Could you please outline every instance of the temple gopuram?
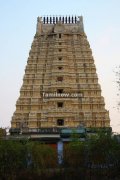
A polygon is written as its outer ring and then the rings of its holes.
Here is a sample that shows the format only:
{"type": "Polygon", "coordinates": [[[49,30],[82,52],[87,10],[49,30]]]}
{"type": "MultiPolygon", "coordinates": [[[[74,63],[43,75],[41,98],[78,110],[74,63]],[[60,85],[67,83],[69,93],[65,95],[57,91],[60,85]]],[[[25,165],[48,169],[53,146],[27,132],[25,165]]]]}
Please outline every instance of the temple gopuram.
{"type": "Polygon", "coordinates": [[[12,117],[10,133],[12,134],[17,133],[26,134],[49,134],[53,135],[62,133],[69,135],[73,129],[80,134],[85,133],[85,128],[89,131],[92,129],[110,129],[110,123],[109,112],[105,108],[105,103],[104,98],[101,94],[101,87],[98,81],[98,77],[94,60],[88,39],[84,31],[83,18],[82,16],[49,16],[45,17],[38,17],[36,31],[31,47],[28,58],[22,85],[20,91],[20,95],[16,103],[16,109],[12,117]]]}

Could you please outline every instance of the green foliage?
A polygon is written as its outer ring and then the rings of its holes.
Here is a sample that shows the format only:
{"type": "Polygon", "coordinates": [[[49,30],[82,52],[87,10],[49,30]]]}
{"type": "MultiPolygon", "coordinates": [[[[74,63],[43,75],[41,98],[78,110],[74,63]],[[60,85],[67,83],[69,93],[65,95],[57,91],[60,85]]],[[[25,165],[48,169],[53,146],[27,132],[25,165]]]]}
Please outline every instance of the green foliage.
{"type": "Polygon", "coordinates": [[[0,174],[3,179],[5,178],[14,180],[19,173],[21,174],[24,173],[31,171],[34,173],[35,170],[39,172],[39,170],[49,168],[55,168],[57,165],[57,154],[55,150],[47,145],[41,144],[38,142],[28,142],[23,140],[21,141],[9,141],[1,140],[0,143],[0,174]]]}
{"type": "Polygon", "coordinates": [[[0,128],[0,138],[6,136],[6,130],[2,128],[0,128]]]}
{"type": "Polygon", "coordinates": [[[101,132],[100,132],[95,135],[88,137],[84,142],[80,141],[78,137],[73,132],[72,141],[69,143],[64,145],[63,164],[59,167],[57,163],[57,150],[52,148],[46,144],[42,144],[39,142],[32,142],[23,140],[21,141],[16,141],[0,140],[0,178],[5,180],[34,179],[45,179],[43,180],[50,179],[74,179],[74,178],[79,179],[85,179],[85,177],[93,179],[101,179],[106,177],[109,179],[115,179],[112,177],[116,176],[116,178],[120,179],[120,144],[118,141],[117,137],[101,132]]]}
{"type": "Polygon", "coordinates": [[[111,135],[102,133],[100,131],[100,133],[96,135],[98,136],[93,136],[89,139],[87,144],[89,157],[91,162],[97,163],[101,164],[99,163],[108,163],[109,160],[109,163],[111,158],[112,160],[112,156],[115,162],[117,158],[118,160],[119,149],[120,151],[120,145],[117,140],[111,137],[111,135]]]}
{"type": "Polygon", "coordinates": [[[26,168],[26,153],[27,153],[23,144],[12,141],[0,141],[0,173],[6,176],[6,177],[10,175],[11,173],[11,176],[14,176],[15,173],[19,171],[19,169],[21,169],[22,167],[22,169],[26,168]]]}
{"type": "Polygon", "coordinates": [[[32,148],[32,160],[34,163],[34,167],[38,169],[51,168],[56,167],[57,163],[57,155],[55,150],[49,146],[42,144],[38,143],[34,143],[33,147],[32,148]]]}
{"type": "Polygon", "coordinates": [[[85,144],[84,142],[76,141],[74,142],[69,143],[71,144],[67,144],[64,148],[64,165],[67,167],[83,167],[85,163],[85,144]]]}

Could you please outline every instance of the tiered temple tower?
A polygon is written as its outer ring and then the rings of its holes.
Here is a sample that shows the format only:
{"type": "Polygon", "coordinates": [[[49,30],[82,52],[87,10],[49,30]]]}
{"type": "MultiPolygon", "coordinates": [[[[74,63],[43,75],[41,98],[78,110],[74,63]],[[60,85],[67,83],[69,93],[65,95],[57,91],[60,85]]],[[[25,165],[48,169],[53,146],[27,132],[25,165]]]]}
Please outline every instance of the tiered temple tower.
{"type": "Polygon", "coordinates": [[[101,88],[98,82],[98,78],[91,49],[86,35],[84,31],[83,22],[82,16],[74,17],[56,17],[38,17],[37,22],[37,28],[28,58],[27,65],[25,69],[25,74],[23,80],[23,84],[20,90],[20,96],[16,103],[16,109],[13,115],[11,125],[12,128],[21,128],[34,131],[35,129],[46,128],[76,127],[80,126],[91,127],[109,127],[110,125],[109,112],[105,108],[105,104],[104,99],[101,95],[101,88]]]}

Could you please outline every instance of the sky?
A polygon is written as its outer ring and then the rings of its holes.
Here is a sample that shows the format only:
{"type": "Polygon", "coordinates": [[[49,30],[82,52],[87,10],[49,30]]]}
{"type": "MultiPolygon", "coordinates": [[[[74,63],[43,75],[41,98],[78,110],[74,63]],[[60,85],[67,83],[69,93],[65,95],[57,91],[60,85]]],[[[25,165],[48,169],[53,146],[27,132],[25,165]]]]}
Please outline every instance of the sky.
{"type": "Polygon", "coordinates": [[[119,102],[119,96],[117,96],[118,92],[115,72],[119,70],[120,60],[120,0],[61,0],[59,1],[53,0],[0,0],[0,127],[10,127],[11,118],[15,109],[16,100],[18,99],[19,95],[20,88],[22,85],[24,72],[32,42],[36,31],[37,16],[50,15],[82,15],[84,20],[84,26],[87,37],[91,47],[97,70],[97,72],[102,91],[102,96],[104,96],[106,105],[106,109],[109,110],[111,122],[112,127],[114,132],[120,132],[120,113],[117,108],[117,102],[119,102]]]}

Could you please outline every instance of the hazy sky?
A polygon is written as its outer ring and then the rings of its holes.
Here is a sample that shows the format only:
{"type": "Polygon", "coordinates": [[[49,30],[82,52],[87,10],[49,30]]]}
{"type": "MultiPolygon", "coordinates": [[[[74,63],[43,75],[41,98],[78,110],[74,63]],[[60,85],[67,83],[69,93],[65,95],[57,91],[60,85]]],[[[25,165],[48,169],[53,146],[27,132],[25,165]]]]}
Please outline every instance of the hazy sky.
{"type": "Polygon", "coordinates": [[[26,65],[29,52],[31,45],[36,29],[37,16],[48,15],[83,15],[85,31],[91,46],[97,70],[98,75],[102,90],[102,94],[105,98],[106,105],[106,109],[110,110],[111,125],[114,131],[120,132],[120,114],[115,107],[118,101],[117,90],[115,82],[114,82],[116,78],[113,72],[116,68],[115,67],[120,65],[120,0],[62,0],[58,1],[54,0],[0,0],[0,126],[5,127],[10,126],[11,118],[15,109],[16,100],[17,100],[19,96],[19,92],[22,82],[24,71],[26,65]]]}

